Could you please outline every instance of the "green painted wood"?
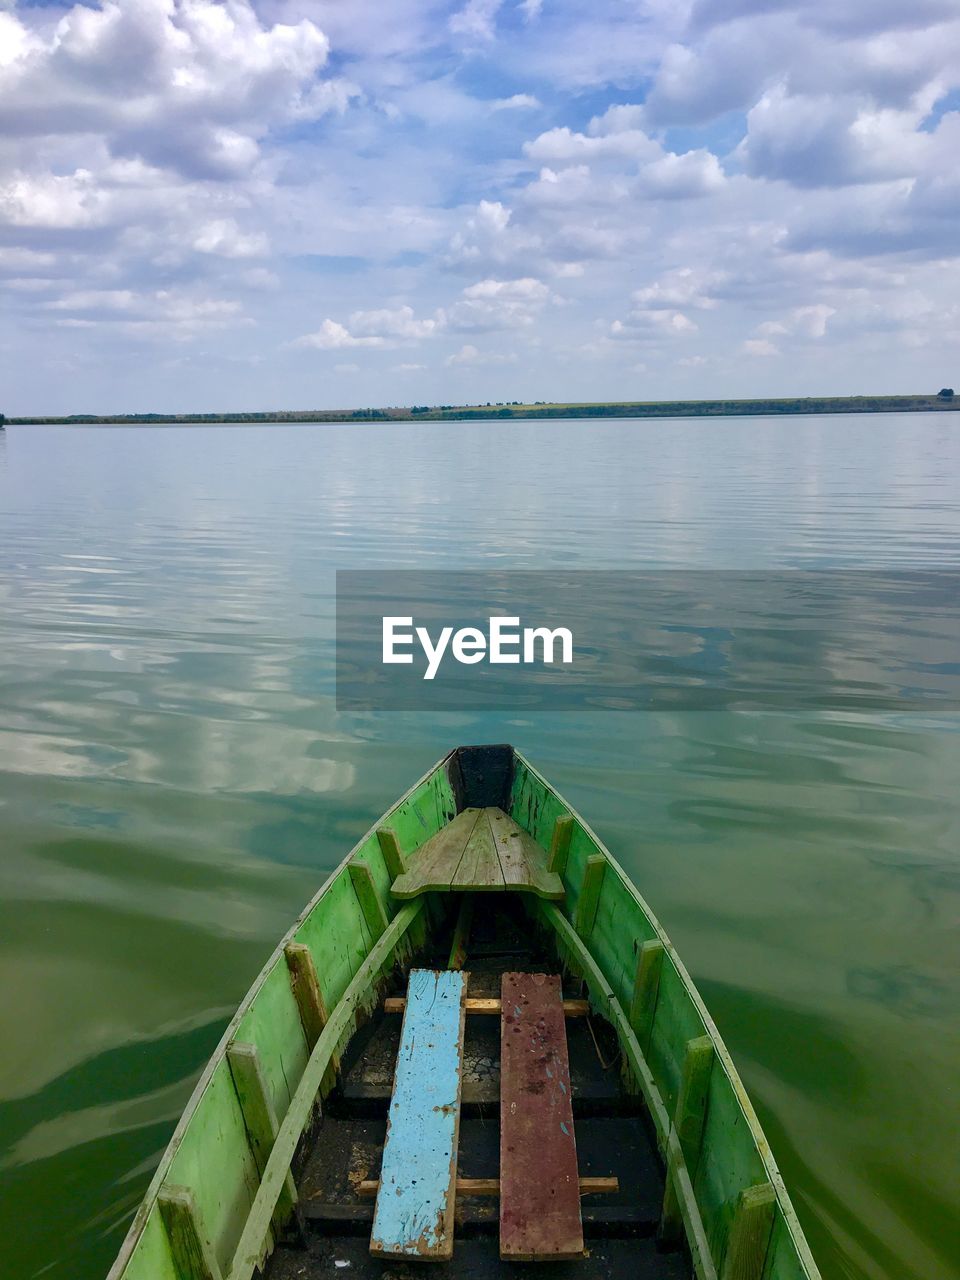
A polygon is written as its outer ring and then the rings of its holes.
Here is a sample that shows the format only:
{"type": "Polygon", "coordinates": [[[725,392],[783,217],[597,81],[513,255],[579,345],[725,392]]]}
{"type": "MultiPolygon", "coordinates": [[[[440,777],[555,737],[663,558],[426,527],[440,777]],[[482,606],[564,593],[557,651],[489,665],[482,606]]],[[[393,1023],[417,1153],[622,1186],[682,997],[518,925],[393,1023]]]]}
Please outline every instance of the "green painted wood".
{"type": "MultiPolygon", "coordinates": [[[[680,1155],[679,1183],[690,1188],[693,1212],[681,1193],[679,1208],[698,1274],[707,1274],[696,1258],[705,1231],[718,1261],[724,1254],[740,1192],[759,1181],[769,1180],[778,1199],[762,1280],[818,1280],[819,1275],[750,1101],[692,982],[646,903],[587,825],[523,758],[516,755],[509,814],[544,850],[550,846],[558,817],[573,817],[563,880],[572,903],[576,901],[589,857],[601,854],[609,860],[589,938],[591,999],[608,1004],[621,1045],[626,1076],[644,1097],[667,1154],[680,1146],[668,1123],[677,1101],[686,1042],[707,1033],[716,1047],[717,1067],[711,1075],[700,1159],[692,1182],[680,1155]],[[650,1042],[641,1046],[624,1010],[630,1010],[638,965],[633,941],[661,940],[665,951],[650,1042]]],[[[111,1280],[178,1280],[156,1198],[164,1182],[189,1187],[221,1270],[229,1263],[257,1192],[258,1169],[248,1146],[242,1113],[224,1053],[231,1037],[246,1039],[258,1046],[262,1068],[279,1117],[285,1098],[302,1084],[305,1043],[281,948],[262,970],[200,1079],[109,1275],[111,1280]]],[[[345,862],[332,874],[285,939],[310,946],[323,998],[332,1016],[364,964],[374,943],[345,862]]],[[[397,908],[388,895],[390,875],[376,832],[378,825],[394,830],[401,850],[416,851],[455,817],[456,807],[445,763],[441,762],[380,819],[349,857],[367,863],[388,917],[397,908]]],[[[441,918],[429,900],[403,936],[422,939],[430,921],[441,918]]],[[[574,956],[579,938],[560,938],[563,926],[573,935],[573,925],[565,917],[557,932],[558,949],[574,956]]],[[[270,1246],[270,1213],[261,1224],[259,1253],[270,1246]]],[[[531,908],[556,911],[550,902],[530,898],[531,908]]]]}
{"type": "Polygon", "coordinates": [[[768,1181],[743,1190],[738,1199],[721,1272],[721,1280],[761,1280],[772,1232],[776,1203],[776,1193],[768,1181]]]}
{"type": "Polygon", "coordinates": [[[694,1174],[699,1157],[704,1125],[709,1084],[715,1058],[714,1046],[710,1037],[705,1035],[688,1042],[683,1065],[680,1089],[675,1109],[674,1124],[688,1169],[694,1174]]]}
{"type": "Polygon", "coordinates": [[[607,859],[598,853],[592,855],[587,859],[576,907],[575,927],[579,936],[588,941],[593,929],[599,903],[600,895],[607,868],[607,859]]]}
{"type": "MultiPolygon", "coordinates": [[[[622,1045],[628,1074],[646,1100],[665,1151],[670,1151],[670,1116],[676,1106],[686,1042],[707,1033],[713,1041],[721,1069],[711,1072],[706,1122],[695,1182],[684,1166],[680,1182],[689,1188],[691,1205],[680,1202],[682,1228],[690,1242],[692,1233],[699,1238],[703,1275],[717,1268],[740,1190],[766,1176],[778,1194],[777,1216],[763,1280],[816,1280],[819,1275],[747,1095],[698,994],[655,919],[633,885],[577,815],[564,881],[575,896],[589,856],[603,852],[609,863],[589,944],[596,969],[626,1008],[631,1008],[637,975],[637,956],[626,940],[659,941],[663,947],[662,971],[654,1022],[647,1045],[633,1047],[617,1018],[612,1018],[622,1045]]],[[[542,839],[561,812],[572,812],[561,796],[550,796],[548,784],[520,757],[516,756],[511,813],[542,839]]],[[[545,913],[546,904],[538,904],[538,913],[545,913]]]]}
{"type": "Polygon", "coordinates": [[[555,820],[549,848],[548,869],[553,873],[563,876],[566,865],[573,830],[574,820],[571,815],[565,813],[558,816],[555,820]]]}
{"type": "Polygon", "coordinates": [[[369,951],[372,942],[365,918],[348,872],[344,867],[333,879],[317,908],[300,923],[291,940],[308,946],[312,955],[322,997],[327,1010],[333,1009],[344,993],[369,951]]]}
{"type": "Polygon", "coordinates": [[[707,1036],[701,1036],[688,1042],[686,1049],[670,1138],[670,1142],[679,1152],[682,1159],[678,1160],[676,1150],[668,1166],[659,1231],[660,1239],[670,1242],[677,1239],[684,1224],[679,1204],[680,1164],[686,1177],[690,1180],[699,1163],[709,1084],[715,1056],[712,1040],[707,1036]]]}
{"type": "MultiPolygon", "coordinates": [[[[156,1199],[164,1184],[186,1185],[192,1193],[221,1269],[231,1261],[260,1181],[225,1054],[228,1043],[236,1037],[256,1044],[278,1116],[283,1116],[302,1076],[308,1054],[282,951],[286,941],[299,941],[311,947],[326,1007],[332,1010],[342,998],[371,950],[372,940],[345,864],[353,857],[368,860],[382,895],[388,876],[373,828],[326,880],[261,970],[202,1072],[110,1270],[109,1280],[178,1280],[156,1199]]],[[[444,760],[401,798],[375,825],[390,825],[404,848],[415,848],[454,816],[455,802],[444,760]]],[[[412,922],[407,936],[419,946],[424,944],[429,907],[412,922]]],[[[330,1069],[319,1090],[324,1097],[334,1073],[330,1069]]],[[[263,1241],[270,1247],[269,1226],[263,1241]]]]}
{"type": "MultiPolygon", "coordinates": [[[[561,816],[570,816],[573,812],[516,752],[509,810],[514,820],[544,848],[549,850],[556,821],[561,816]]],[[[570,889],[565,869],[557,869],[570,889]]]]}
{"type": "Polygon", "coordinates": [[[778,1201],[771,1238],[763,1274],[763,1280],[806,1280],[809,1273],[797,1250],[792,1230],[783,1213],[783,1207],[778,1195],[778,1201]]]}
{"type": "Polygon", "coordinates": [[[259,1172],[248,1141],[246,1127],[225,1053],[216,1064],[204,1095],[203,1105],[198,1108],[169,1166],[164,1185],[189,1188],[215,1256],[221,1267],[225,1267],[240,1236],[259,1184],[259,1172]]]}
{"type": "Polygon", "coordinates": [[[283,1115],[309,1056],[307,1046],[285,964],[280,962],[266,975],[257,997],[242,1017],[234,1032],[233,1039],[258,1045],[261,1065],[273,1105],[278,1115],[283,1115]]]}
{"type": "MultiPolygon", "coordinates": [[[[665,1100],[672,1114],[679,1095],[684,1058],[688,1042],[706,1034],[705,1022],[695,1004],[691,1001],[673,955],[666,950],[661,969],[657,1003],[648,1043],[647,1056],[654,1074],[660,1081],[665,1100]]],[[[740,1186],[730,1188],[733,1195],[739,1192],[740,1186]]]]}
{"type": "Polygon", "coordinates": [[[364,865],[369,869],[374,888],[383,908],[385,919],[389,920],[397,908],[391,892],[394,879],[389,872],[378,838],[375,833],[362,844],[351,860],[351,865],[364,865]]]}
{"type": "Polygon", "coordinates": [[[589,950],[570,922],[555,904],[539,901],[536,907],[539,917],[553,934],[560,957],[569,969],[586,981],[592,1006],[613,1025],[624,1052],[629,1078],[641,1092],[653,1120],[657,1134],[665,1140],[670,1126],[669,1116],[641,1049],[620,1003],[589,950]]]}
{"type": "Polygon", "coordinates": [[[276,1206],[301,1134],[312,1113],[318,1089],[332,1057],[355,1026],[358,1013],[363,1009],[373,1010],[379,998],[378,980],[383,972],[394,963],[407,935],[412,933],[426,901],[421,898],[404,905],[396,914],[361,966],[341,1000],[333,1011],[314,1049],[286,1115],[281,1124],[229,1271],[229,1280],[249,1280],[259,1263],[276,1206]]]}
{"type": "Polygon", "coordinates": [[[472,894],[466,893],[461,896],[458,911],[447,968],[451,970],[461,970],[464,966],[466,959],[469,936],[472,922],[475,899],[472,894]]]}
{"type": "Polygon", "coordinates": [[[308,1050],[312,1051],[327,1021],[327,1012],[321,991],[312,953],[309,947],[300,942],[288,942],[284,948],[284,956],[289,974],[291,987],[297,1007],[308,1050]]]}
{"type": "Polygon", "coordinates": [[[352,862],[349,866],[349,873],[371,937],[376,941],[382,936],[387,926],[387,919],[384,907],[376,888],[370,867],[364,863],[352,862]]]}
{"type": "Polygon", "coordinates": [[[405,872],[405,863],[396,833],[391,827],[378,827],[377,832],[377,837],[380,849],[391,881],[394,881],[405,872]]]}
{"type": "MultiPolygon", "coordinates": [[[[266,1165],[279,1129],[279,1125],[255,1045],[234,1041],[227,1049],[227,1057],[255,1161],[261,1174],[266,1165]]],[[[289,1172],[278,1200],[274,1216],[278,1230],[296,1209],[298,1198],[293,1175],[289,1172]]]]}
{"type": "Polygon", "coordinates": [[[668,1161],[665,1174],[664,1191],[657,1235],[658,1241],[669,1246],[676,1245],[683,1233],[684,1227],[683,1217],[681,1211],[679,1186],[681,1175],[682,1158],[676,1158],[672,1161],[668,1161]]]}
{"type": "Polygon", "coordinates": [[[222,1273],[212,1249],[202,1229],[193,1195],[188,1188],[171,1186],[163,1188],[158,1197],[159,1212],[165,1227],[177,1270],[182,1280],[222,1280],[222,1273]]]}
{"type": "Polygon", "coordinates": [[[412,790],[390,811],[383,818],[380,825],[389,826],[396,833],[401,849],[407,851],[404,861],[408,863],[412,854],[457,816],[457,806],[446,767],[446,761],[441,761],[428,777],[412,790]]]}
{"type": "Polygon", "coordinates": [[[675,1130],[671,1130],[665,1150],[667,1165],[664,1201],[658,1236],[666,1244],[675,1243],[683,1233],[689,1248],[695,1276],[700,1280],[717,1280],[717,1272],[712,1250],[705,1231],[695,1193],[675,1130]]]}
{"type": "Polygon", "coordinates": [[[459,865],[450,885],[453,889],[483,891],[501,891],[504,887],[503,873],[492,829],[485,813],[481,812],[466,845],[459,865]]]}
{"type": "Polygon", "coordinates": [[[552,903],[537,901],[537,914],[554,935],[560,957],[570,970],[585,980],[591,1003],[613,1026],[623,1050],[628,1076],[639,1088],[650,1113],[658,1137],[662,1139],[667,1154],[669,1186],[671,1168],[676,1172],[672,1183],[676,1193],[677,1221],[685,1232],[697,1280],[716,1280],[716,1272],[693,1187],[685,1166],[681,1149],[656,1083],[647,1064],[624,1010],[587,946],[558,907],[552,903]]]}
{"type": "Polygon", "coordinates": [[[159,1205],[154,1197],[144,1219],[135,1247],[125,1265],[123,1272],[124,1280],[182,1280],[171,1251],[168,1235],[160,1213],[159,1205]]]}
{"type": "Polygon", "coordinates": [[[645,1048],[649,1042],[655,1012],[664,952],[663,944],[657,939],[643,942],[638,950],[636,973],[630,1006],[629,1019],[641,1046],[645,1048]]]}
{"type": "Polygon", "coordinates": [[[701,1150],[694,1185],[708,1237],[716,1243],[718,1264],[722,1256],[723,1242],[728,1238],[739,1193],[744,1188],[769,1179],[759,1150],[749,1138],[739,1102],[719,1059],[711,1075],[701,1150]]]}

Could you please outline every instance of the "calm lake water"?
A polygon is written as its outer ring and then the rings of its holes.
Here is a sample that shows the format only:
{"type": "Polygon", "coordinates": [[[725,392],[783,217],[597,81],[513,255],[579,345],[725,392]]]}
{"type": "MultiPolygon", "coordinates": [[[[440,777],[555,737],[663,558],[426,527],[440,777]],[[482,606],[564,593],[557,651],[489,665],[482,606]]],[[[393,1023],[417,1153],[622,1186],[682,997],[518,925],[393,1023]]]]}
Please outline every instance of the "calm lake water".
{"type": "Polygon", "coordinates": [[[639,884],[691,969],[751,1092],[825,1278],[945,1280],[959,1276],[957,1144],[960,1000],[960,715],[853,711],[337,715],[332,677],[335,568],[931,568],[960,566],[960,414],[657,422],[201,428],[7,428],[0,442],[0,1275],[95,1280],[106,1271],[196,1077],[235,1006],[292,917],[361,832],[433,761],[459,741],[513,741],[580,809],[639,884]]]}

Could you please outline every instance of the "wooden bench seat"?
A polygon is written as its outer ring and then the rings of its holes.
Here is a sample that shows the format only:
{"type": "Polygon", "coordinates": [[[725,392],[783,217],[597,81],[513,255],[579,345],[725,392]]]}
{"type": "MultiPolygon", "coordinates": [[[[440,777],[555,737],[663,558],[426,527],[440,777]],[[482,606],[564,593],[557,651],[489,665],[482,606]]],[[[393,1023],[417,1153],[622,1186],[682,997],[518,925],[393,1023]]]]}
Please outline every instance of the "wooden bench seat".
{"type": "Polygon", "coordinates": [[[443,1261],[452,1257],[465,1007],[466,975],[459,971],[412,970],[410,974],[370,1246],[371,1254],[384,1257],[443,1261]]]}
{"type": "Polygon", "coordinates": [[[523,890],[550,900],[561,900],[565,895],[560,875],[548,870],[548,853],[503,810],[495,807],[465,809],[409,857],[407,867],[393,882],[391,892],[397,899],[409,899],[425,892],[523,890]]]}
{"type": "Polygon", "coordinates": [[[501,1136],[500,1159],[500,1257],[512,1261],[577,1258],[582,1256],[584,1248],[580,1203],[580,1188],[572,1108],[569,1064],[560,977],[542,974],[505,973],[501,985],[501,1136]]]}

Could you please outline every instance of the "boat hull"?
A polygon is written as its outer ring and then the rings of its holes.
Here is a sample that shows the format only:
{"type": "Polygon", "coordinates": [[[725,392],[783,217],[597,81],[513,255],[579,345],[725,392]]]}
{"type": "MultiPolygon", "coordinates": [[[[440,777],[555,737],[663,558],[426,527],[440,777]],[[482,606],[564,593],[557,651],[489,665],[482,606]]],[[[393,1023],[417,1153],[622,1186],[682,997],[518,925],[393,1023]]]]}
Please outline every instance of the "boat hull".
{"type": "Polygon", "coordinates": [[[499,806],[549,854],[567,893],[562,904],[523,894],[524,904],[569,972],[582,978],[591,1004],[616,1030],[627,1084],[645,1102],[668,1173],[662,1229],[686,1238],[695,1274],[705,1280],[741,1274],[741,1254],[758,1280],[818,1280],[819,1274],[745,1089],[700,996],[657,920],[623,871],[584,821],[522,756],[508,747],[458,748],[442,760],[393,806],[335,869],[258,975],[197,1084],[109,1275],[109,1280],[182,1280],[170,1204],[187,1205],[212,1277],[246,1280],[263,1264],[281,1233],[296,1223],[296,1209],[284,1209],[292,1159],[335,1081],[338,1060],[358,1026],[377,1005],[390,975],[424,948],[438,911],[430,894],[403,903],[390,897],[397,856],[408,858],[467,806],[499,806]],[[239,1045],[256,1058],[272,1123],[267,1140],[253,1141],[249,1104],[229,1051],[239,1045]],[[295,972],[297,955],[311,964],[317,988],[311,1005],[295,972]]]}

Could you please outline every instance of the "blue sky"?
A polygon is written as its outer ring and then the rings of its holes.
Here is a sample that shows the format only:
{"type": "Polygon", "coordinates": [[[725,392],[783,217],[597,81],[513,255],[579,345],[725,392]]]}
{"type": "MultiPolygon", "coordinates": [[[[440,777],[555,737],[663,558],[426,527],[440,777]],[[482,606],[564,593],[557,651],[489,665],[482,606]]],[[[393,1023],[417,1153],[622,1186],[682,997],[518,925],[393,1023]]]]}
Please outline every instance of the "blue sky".
{"type": "Polygon", "coordinates": [[[8,414],[297,408],[525,399],[606,399],[931,391],[960,382],[960,11],[955,0],[603,0],[588,6],[568,0],[229,0],[122,0],[71,6],[0,2],[0,408],[8,414]]]}

